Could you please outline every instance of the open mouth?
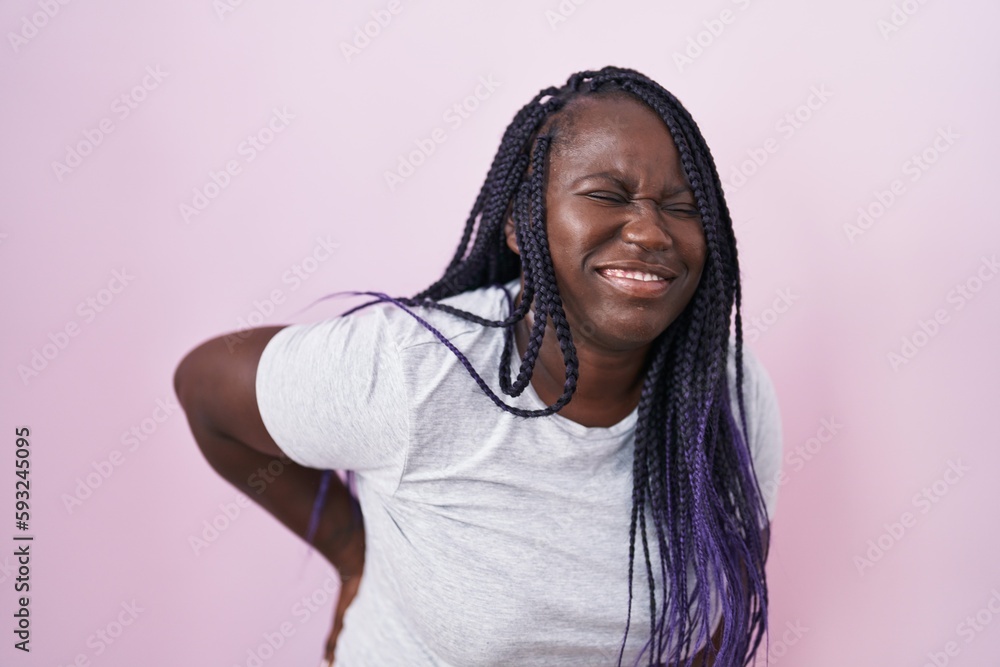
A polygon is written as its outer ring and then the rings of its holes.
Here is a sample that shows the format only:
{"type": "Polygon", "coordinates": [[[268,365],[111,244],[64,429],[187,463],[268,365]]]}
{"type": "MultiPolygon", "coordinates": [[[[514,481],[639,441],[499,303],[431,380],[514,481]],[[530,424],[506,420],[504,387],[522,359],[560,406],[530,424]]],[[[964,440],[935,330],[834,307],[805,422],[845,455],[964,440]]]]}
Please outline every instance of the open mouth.
{"type": "Polygon", "coordinates": [[[661,296],[667,292],[673,280],[649,273],[638,271],[630,271],[608,268],[603,268],[596,271],[601,277],[620,291],[632,296],[651,298],[661,296]]]}

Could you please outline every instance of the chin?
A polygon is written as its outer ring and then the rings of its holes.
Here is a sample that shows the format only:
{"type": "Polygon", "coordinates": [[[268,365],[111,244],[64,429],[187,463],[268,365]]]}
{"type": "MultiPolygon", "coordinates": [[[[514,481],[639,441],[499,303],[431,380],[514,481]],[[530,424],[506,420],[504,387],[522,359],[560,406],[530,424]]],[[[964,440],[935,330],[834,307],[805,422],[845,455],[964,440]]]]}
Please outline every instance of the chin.
{"type": "Polygon", "coordinates": [[[588,343],[609,349],[625,351],[648,346],[665,331],[670,323],[661,321],[636,321],[634,314],[627,318],[601,317],[596,320],[602,323],[599,329],[582,327],[579,333],[576,329],[573,330],[574,340],[578,345],[588,343]]]}

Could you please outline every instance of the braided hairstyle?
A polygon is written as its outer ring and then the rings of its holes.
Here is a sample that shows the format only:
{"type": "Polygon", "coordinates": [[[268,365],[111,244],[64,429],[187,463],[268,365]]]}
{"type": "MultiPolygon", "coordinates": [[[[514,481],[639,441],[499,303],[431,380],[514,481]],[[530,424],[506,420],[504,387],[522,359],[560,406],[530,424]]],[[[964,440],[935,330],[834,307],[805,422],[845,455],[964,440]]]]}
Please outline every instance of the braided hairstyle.
{"type": "Polygon", "coordinates": [[[743,392],[741,293],[734,231],[713,158],[693,118],[672,94],[636,70],[610,67],[573,74],[562,88],[546,87],[518,112],[508,128],[469,216],[459,246],[440,280],[411,298],[394,298],[378,292],[346,292],[378,297],[343,314],[381,302],[391,302],[418,320],[457,356],[480,387],[501,409],[524,418],[554,414],[571,401],[579,375],[576,350],[557,287],[546,232],[545,195],[549,152],[573,117],[566,104],[584,95],[626,96],[645,104],[663,120],[673,139],[699,211],[708,250],[701,279],[685,311],[651,344],[638,411],[635,439],[629,554],[629,595],[626,627],[619,654],[621,664],[631,623],[637,533],[641,542],[649,588],[649,638],[643,649],[652,665],[667,662],[688,667],[693,659],[692,643],[705,643],[718,665],[749,665],[767,629],[767,590],[764,566],[769,545],[769,523],[749,452],[743,392]],[[495,394],[458,348],[415,312],[416,308],[434,308],[485,326],[504,328],[505,342],[499,366],[500,387],[507,395],[518,396],[529,383],[550,318],[565,362],[564,393],[550,406],[536,411],[512,407],[495,394]],[[508,282],[524,274],[521,301],[504,320],[489,320],[438,301],[461,293],[508,282]],[[514,326],[534,304],[535,320],[516,380],[510,381],[514,326]],[[732,414],[726,370],[734,304],[736,380],[740,427],[732,414]],[[725,628],[717,654],[710,640],[710,598],[714,591],[720,598],[725,628]],[[653,525],[660,556],[659,570],[667,592],[657,595],[650,556],[648,522],[653,525]],[[520,256],[507,246],[503,225],[512,216],[520,256]],[[688,569],[696,575],[692,593],[688,595],[688,569]]]}

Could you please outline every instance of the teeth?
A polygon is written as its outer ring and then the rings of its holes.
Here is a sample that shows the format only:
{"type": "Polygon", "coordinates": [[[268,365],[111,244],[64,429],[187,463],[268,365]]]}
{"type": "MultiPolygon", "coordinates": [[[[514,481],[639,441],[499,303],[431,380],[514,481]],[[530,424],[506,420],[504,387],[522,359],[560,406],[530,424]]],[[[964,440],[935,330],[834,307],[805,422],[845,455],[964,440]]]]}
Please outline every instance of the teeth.
{"type": "Polygon", "coordinates": [[[606,275],[623,277],[635,280],[648,281],[663,281],[664,278],[649,273],[608,268],[602,270],[606,275]]]}

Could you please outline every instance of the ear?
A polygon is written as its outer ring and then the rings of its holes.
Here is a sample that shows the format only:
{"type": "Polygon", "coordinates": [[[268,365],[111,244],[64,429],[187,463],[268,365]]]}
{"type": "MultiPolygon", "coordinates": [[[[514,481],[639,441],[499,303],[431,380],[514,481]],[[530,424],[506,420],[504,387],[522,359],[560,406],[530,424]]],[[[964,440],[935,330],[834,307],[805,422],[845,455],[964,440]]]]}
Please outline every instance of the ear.
{"type": "Polygon", "coordinates": [[[520,254],[519,248],[517,243],[513,218],[513,217],[509,215],[505,223],[504,230],[507,245],[510,250],[519,256],[520,254]]]}

